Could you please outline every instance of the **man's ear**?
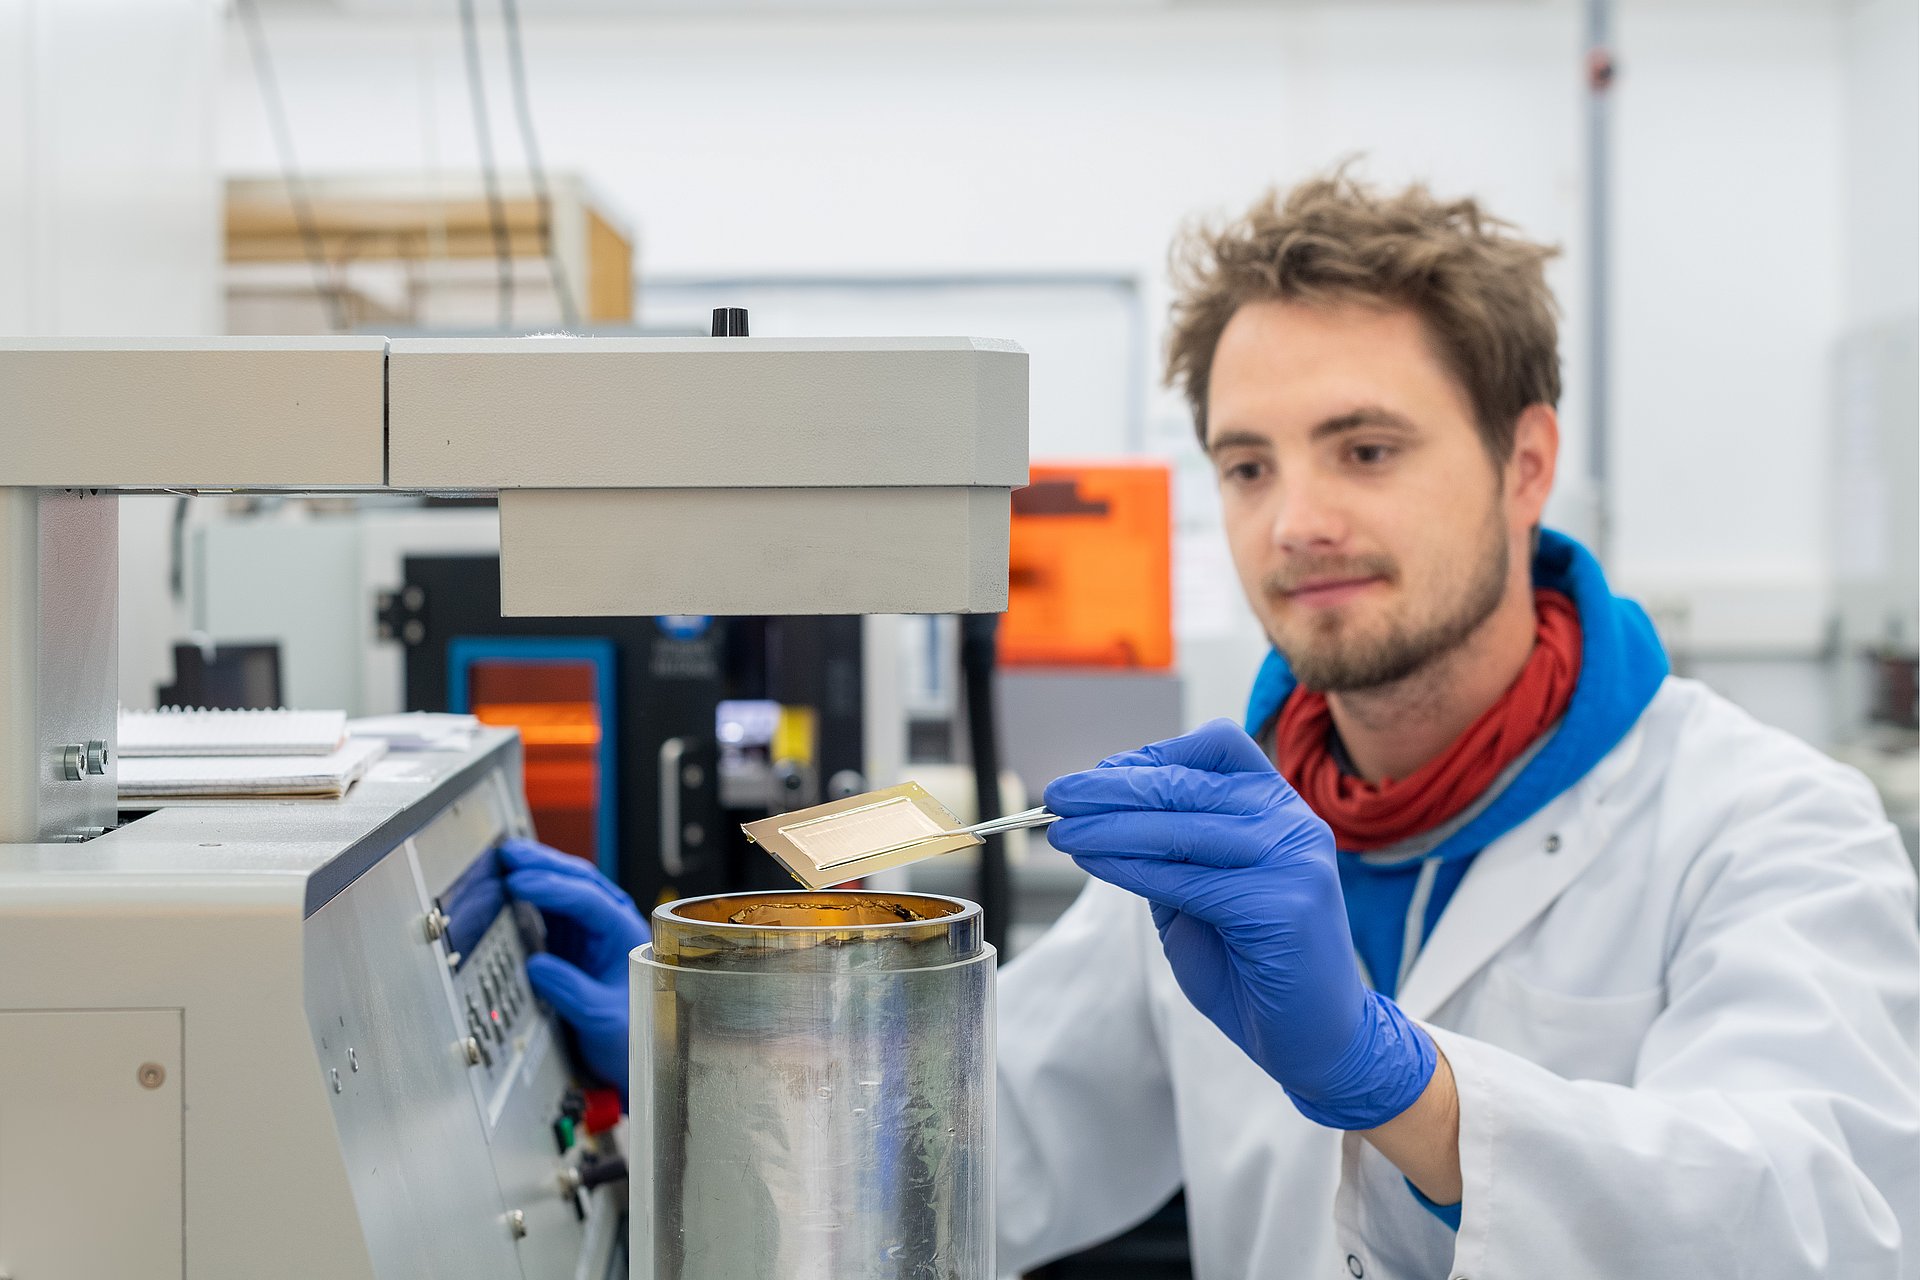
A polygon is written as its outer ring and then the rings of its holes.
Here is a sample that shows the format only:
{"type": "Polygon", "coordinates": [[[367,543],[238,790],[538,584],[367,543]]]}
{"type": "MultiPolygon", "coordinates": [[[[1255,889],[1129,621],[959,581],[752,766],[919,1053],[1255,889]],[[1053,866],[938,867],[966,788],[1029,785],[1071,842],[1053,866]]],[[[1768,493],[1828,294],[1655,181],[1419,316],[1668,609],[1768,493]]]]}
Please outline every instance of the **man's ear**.
{"type": "Polygon", "coordinates": [[[1505,488],[1511,524],[1533,526],[1539,523],[1554,482],[1560,441],[1557,414],[1552,405],[1537,403],[1524,408],[1516,420],[1513,448],[1505,470],[1505,488]]]}

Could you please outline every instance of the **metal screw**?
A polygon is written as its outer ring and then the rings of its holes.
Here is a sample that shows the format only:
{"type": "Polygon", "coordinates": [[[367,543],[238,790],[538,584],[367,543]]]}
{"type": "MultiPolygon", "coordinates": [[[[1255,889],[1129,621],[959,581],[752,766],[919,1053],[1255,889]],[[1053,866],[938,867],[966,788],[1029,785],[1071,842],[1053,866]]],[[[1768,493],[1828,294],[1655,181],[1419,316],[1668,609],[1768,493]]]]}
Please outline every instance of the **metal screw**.
{"type": "Polygon", "coordinates": [[[333,1091],[337,1094],[343,1093],[343,1086],[340,1075],[337,1068],[329,1068],[329,1075],[333,1091]]]}
{"type": "Polygon", "coordinates": [[[90,740],[85,747],[85,767],[88,774],[99,776],[106,774],[109,758],[109,749],[107,743],[101,740],[90,740]]]}
{"type": "Polygon", "coordinates": [[[517,1240],[525,1238],[527,1234],[527,1229],[524,1212],[519,1209],[512,1209],[507,1215],[508,1227],[513,1238],[517,1240]]]}
{"type": "Polygon", "coordinates": [[[357,1059],[357,1055],[353,1047],[349,1047],[347,1051],[347,1055],[351,1071],[357,1073],[360,1069],[357,1059]]]}
{"type": "Polygon", "coordinates": [[[63,777],[70,782],[79,780],[85,775],[86,757],[86,747],[82,744],[68,744],[61,749],[61,766],[63,777]]]}
{"type": "Polygon", "coordinates": [[[440,908],[436,906],[425,917],[424,925],[426,937],[430,941],[437,940],[444,936],[450,923],[448,918],[440,908]]]}
{"type": "Polygon", "coordinates": [[[689,789],[699,789],[704,783],[704,771],[699,764],[688,764],[682,769],[682,785],[689,789]]]}
{"type": "Polygon", "coordinates": [[[698,848],[704,843],[704,829],[700,824],[690,823],[685,826],[682,835],[682,840],[685,845],[691,848],[698,848]]]}
{"type": "Polygon", "coordinates": [[[137,1071],[137,1079],[142,1087],[149,1090],[157,1089],[164,1083],[166,1076],[165,1068],[160,1064],[152,1062],[147,1062],[140,1065],[137,1071]]]}
{"type": "Polygon", "coordinates": [[[464,1040],[462,1045],[467,1063],[471,1066],[476,1066],[480,1064],[482,1051],[478,1038],[474,1036],[469,1036],[464,1040]]]}

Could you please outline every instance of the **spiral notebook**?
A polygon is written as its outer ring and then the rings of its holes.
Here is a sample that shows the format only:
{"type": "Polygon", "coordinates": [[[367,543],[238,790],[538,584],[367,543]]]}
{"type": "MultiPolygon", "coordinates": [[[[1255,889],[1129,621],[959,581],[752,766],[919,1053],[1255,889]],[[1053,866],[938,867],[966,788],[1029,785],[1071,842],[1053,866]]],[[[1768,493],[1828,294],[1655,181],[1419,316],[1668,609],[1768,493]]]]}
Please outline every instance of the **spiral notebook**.
{"type": "Polygon", "coordinates": [[[345,711],[261,710],[218,710],[165,708],[155,711],[120,711],[117,743],[121,757],[275,756],[326,756],[339,750],[347,739],[345,711]]]}

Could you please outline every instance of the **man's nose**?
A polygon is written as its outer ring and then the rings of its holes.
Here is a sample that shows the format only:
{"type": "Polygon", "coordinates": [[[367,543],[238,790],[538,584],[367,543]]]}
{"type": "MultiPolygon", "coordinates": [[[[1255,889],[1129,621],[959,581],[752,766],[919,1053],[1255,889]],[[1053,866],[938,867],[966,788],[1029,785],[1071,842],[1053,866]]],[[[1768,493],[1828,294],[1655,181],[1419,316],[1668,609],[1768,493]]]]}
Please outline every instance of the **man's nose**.
{"type": "Polygon", "coordinates": [[[1277,549],[1290,553],[1327,550],[1341,543],[1347,535],[1347,522],[1326,486],[1313,484],[1303,478],[1275,486],[1278,505],[1274,513],[1271,534],[1272,542],[1277,549]]]}

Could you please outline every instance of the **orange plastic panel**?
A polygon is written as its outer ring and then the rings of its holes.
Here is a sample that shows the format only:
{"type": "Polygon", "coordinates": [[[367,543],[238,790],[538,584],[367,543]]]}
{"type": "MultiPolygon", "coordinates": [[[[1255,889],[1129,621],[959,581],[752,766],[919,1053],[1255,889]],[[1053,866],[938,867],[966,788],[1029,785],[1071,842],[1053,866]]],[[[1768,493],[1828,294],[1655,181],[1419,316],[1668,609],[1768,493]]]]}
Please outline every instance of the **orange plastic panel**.
{"type": "Polygon", "coordinates": [[[1169,467],[1158,462],[1033,463],[1028,487],[1012,494],[1009,606],[999,632],[999,659],[1009,665],[1067,665],[1165,669],[1174,663],[1171,600],[1171,479],[1169,467]]]}
{"type": "Polygon", "coordinates": [[[591,662],[494,660],[477,661],[472,665],[470,701],[474,715],[484,723],[518,727],[524,744],[524,780],[529,808],[538,838],[554,847],[593,860],[596,851],[599,778],[598,751],[602,730],[595,694],[595,669],[591,662]]]}

